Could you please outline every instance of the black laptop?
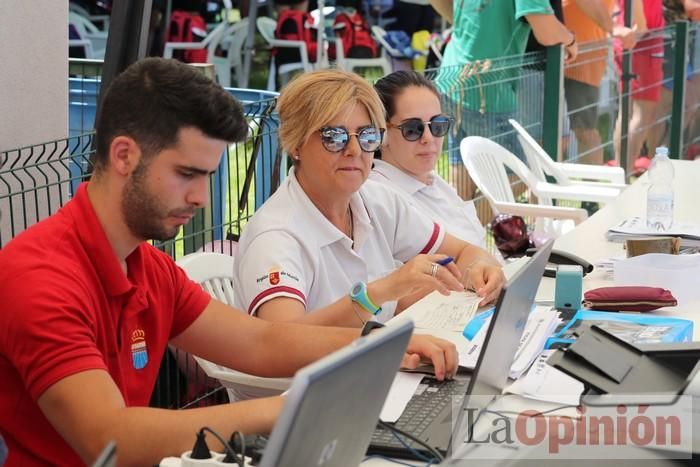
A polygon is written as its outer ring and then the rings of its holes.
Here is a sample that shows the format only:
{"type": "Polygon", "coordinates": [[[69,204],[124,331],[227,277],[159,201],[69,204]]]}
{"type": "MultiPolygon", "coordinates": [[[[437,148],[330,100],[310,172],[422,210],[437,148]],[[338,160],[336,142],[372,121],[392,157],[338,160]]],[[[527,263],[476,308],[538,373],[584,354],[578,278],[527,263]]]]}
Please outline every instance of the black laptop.
{"type": "MultiPolygon", "coordinates": [[[[501,393],[507,382],[512,362],[516,354],[527,319],[552,248],[553,241],[549,241],[509,280],[501,292],[488,328],[483,347],[473,372],[459,372],[453,380],[440,382],[429,376],[424,377],[405,410],[393,426],[416,437],[443,455],[449,452],[454,426],[460,434],[467,432],[461,425],[476,417],[466,417],[467,412],[478,415],[491,401],[495,396],[501,393]],[[453,413],[458,417],[453,424],[453,413]],[[453,405],[461,400],[461,405],[453,405]]],[[[378,426],[373,434],[368,453],[400,458],[416,458],[416,452],[429,458],[433,456],[427,449],[407,438],[399,438],[390,430],[378,426]]]]}

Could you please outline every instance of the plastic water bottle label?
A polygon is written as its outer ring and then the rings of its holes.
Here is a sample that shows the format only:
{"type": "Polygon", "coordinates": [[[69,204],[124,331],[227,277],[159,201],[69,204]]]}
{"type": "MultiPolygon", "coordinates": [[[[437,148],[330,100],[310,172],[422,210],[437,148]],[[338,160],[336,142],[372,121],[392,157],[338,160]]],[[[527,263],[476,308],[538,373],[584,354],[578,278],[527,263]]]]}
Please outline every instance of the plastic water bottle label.
{"type": "Polygon", "coordinates": [[[649,227],[658,230],[666,230],[670,228],[673,221],[673,212],[674,202],[673,197],[663,196],[649,196],[647,202],[647,223],[649,227]]]}

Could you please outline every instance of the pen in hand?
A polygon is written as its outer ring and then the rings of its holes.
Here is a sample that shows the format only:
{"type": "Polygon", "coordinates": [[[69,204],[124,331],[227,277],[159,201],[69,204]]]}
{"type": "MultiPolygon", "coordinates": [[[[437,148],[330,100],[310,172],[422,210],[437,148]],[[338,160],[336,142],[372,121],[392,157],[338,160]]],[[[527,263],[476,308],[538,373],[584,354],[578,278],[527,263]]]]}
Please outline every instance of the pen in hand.
{"type": "MultiPolygon", "coordinates": [[[[438,264],[442,266],[445,266],[454,261],[454,257],[448,256],[446,258],[437,261],[437,265],[438,264]]],[[[472,292],[477,293],[476,289],[471,286],[467,286],[465,283],[465,290],[469,292],[472,292]]]]}

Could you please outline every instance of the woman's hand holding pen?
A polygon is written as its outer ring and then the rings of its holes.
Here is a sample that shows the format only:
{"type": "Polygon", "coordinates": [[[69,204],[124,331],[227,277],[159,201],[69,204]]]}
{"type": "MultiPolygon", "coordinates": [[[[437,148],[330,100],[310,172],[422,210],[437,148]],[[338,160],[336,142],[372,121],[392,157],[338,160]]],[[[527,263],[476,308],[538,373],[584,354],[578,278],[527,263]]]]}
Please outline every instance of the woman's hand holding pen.
{"type": "Polygon", "coordinates": [[[384,278],[371,283],[369,289],[376,288],[379,301],[397,300],[418,291],[429,292],[435,290],[446,296],[452,291],[463,291],[462,275],[453,259],[445,255],[437,254],[427,255],[423,254],[415,257],[384,278]]]}

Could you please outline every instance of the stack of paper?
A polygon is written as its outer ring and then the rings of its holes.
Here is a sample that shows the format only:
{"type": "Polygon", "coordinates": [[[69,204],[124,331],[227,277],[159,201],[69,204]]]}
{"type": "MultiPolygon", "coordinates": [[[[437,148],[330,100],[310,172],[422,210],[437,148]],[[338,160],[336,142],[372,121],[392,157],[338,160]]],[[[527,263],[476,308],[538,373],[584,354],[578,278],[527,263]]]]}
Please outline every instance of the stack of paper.
{"type": "Polygon", "coordinates": [[[538,306],[530,315],[526,324],[520,344],[513,363],[511,367],[510,377],[516,379],[520,377],[532,364],[542,352],[546,341],[562,322],[557,312],[549,307],[538,306]]]}
{"type": "Polygon", "coordinates": [[[546,361],[554,350],[548,350],[541,353],[534,364],[526,374],[506,388],[504,392],[521,395],[527,398],[569,405],[578,405],[580,397],[584,389],[584,384],[547,364],[546,361]]]}
{"type": "MultiPolygon", "coordinates": [[[[511,367],[510,377],[517,379],[529,368],[542,351],[548,338],[561,323],[558,313],[549,306],[537,306],[530,314],[521,339],[519,347],[511,367]]],[[[488,318],[481,327],[464,351],[460,352],[459,359],[460,366],[474,369],[480,352],[483,347],[486,334],[491,318],[488,318]]]]}
{"type": "Polygon", "coordinates": [[[696,247],[700,246],[700,224],[690,224],[674,223],[669,230],[663,231],[659,231],[651,228],[646,225],[646,220],[640,217],[634,217],[626,220],[608,230],[607,236],[610,241],[615,241],[622,242],[629,239],[653,236],[660,236],[681,237],[681,247],[696,247]]]}

